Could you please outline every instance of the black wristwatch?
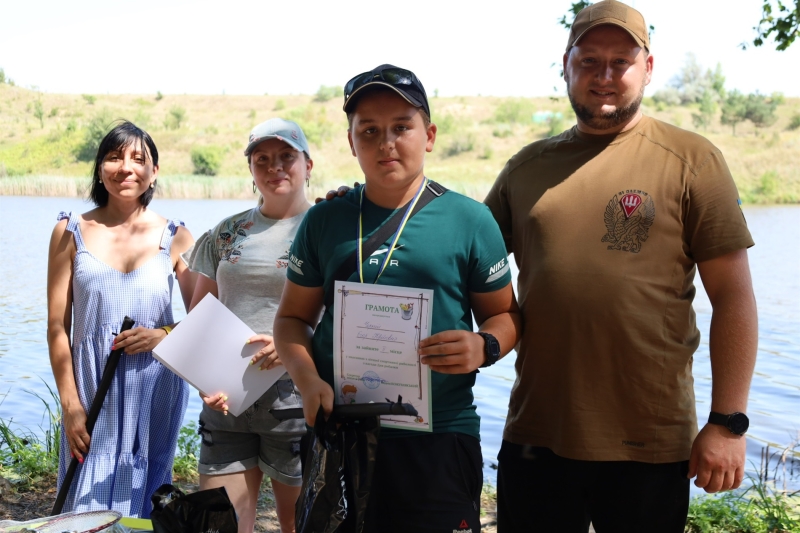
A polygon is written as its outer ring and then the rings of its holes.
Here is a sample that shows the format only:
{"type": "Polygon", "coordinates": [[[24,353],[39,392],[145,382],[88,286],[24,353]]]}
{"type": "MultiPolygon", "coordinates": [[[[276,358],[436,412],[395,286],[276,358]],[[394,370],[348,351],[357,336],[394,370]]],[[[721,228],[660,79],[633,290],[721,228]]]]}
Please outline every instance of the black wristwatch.
{"type": "Polygon", "coordinates": [[[709,416],[708,423],[717,425],[721,425],[727,428],[732,434],[738,435],[742,435],[749,429],[749,418],[743,413],[739,412],[735,412],[731,414],[724,414],[712,411],[709,416]]]}
{"type": "Polygon", "coordinates": [[[477,334],[484,338],[485,344],[484,350],[485,356],[485,361],[479,368],[486,368],[496,363],[500,357],[500,346],[497,340],[492,334],[484,332],[477,332],[477,334]]]}

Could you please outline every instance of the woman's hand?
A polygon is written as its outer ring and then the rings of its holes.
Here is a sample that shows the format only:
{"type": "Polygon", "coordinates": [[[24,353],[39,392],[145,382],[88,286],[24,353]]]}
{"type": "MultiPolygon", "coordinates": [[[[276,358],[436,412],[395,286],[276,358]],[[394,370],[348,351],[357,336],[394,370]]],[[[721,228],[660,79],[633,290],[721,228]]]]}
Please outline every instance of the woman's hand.
{"type": "Polygon", "coordinates": [[[71,455],[76,458],[82,465],[84,455],[89,452],[90,436],[86,428],[87,415],[79,401],[75,406],[62,406],[62,420],[64,425],[64,429],[70,450],[71,455]]]}
{"type": "Polygon", "coordinates": [[[327,418],[333,410],[334,396],[333,390],[329,384],[317,376],[311,379],[301,387],[298,385],[303,401],[303,410],[306,422],[311,428],[315,425],[317,414],[321,405],[327,418]]]}
{"type": "Polygon", "coordinates": [[[261,361],[260,370],[264,370],[271,369],[282,364],[277,354],[272,336],[259,334],[251,337],[247,340],[247,344],[252,344],[258,342],[264,343],[265,346],[258,351],[251,359],[250,365],[256,365],[261,361]]]}
{"type": "Polygon", "coordinates": [[[151,329],[143,327],[137,327],[121,333],[114,338],[112,346],[112,350],[123,348],[126,354],[133,354],[152,351],[167,335],[166,331],[160,328],[151,329]]]}
{"type": "Polygon", "coordinates": [[[484,347],[485,343],[483,338],[475,333],[463,330],[448,330],[433,335],[419,342],[419,352],[421,356],[421,362],[430,366],[431,370],[447,374],[462,374],[471,372],[480,367],[485,360],[484,347]]]}
{"type": "Polygon", "coordinates": [[[229,399],[223,392],[212,396],[207,396],[200,392],[200,396],[205,404],[211,409],[216,411],[221,412],[225,415],[229,414],[228,413],[228,406],[225,402],[229,399]]]}

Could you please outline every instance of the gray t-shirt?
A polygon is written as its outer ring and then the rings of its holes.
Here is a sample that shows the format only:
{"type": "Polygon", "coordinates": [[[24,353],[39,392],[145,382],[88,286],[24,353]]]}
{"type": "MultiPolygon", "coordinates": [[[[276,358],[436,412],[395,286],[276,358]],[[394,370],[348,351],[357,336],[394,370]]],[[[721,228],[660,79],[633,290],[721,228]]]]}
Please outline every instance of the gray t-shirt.
{"type": "Polygon", "coordinates": [[[189,268],[217,282],[219,299],[222,303],[258,334],[272,335],[274,320],[285,282],[288,263],[288,252],[305,212],[288,219],[276,220],[265,217],[257,207],[248,210],[225,219],[198,239],[194,245],[181,256],[189,268]]]}

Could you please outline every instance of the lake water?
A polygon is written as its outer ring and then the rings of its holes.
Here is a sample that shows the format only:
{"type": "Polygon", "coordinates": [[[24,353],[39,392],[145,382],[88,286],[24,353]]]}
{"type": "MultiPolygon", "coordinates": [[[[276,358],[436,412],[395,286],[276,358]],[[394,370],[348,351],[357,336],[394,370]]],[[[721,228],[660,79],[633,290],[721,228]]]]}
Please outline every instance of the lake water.
{"type": "MultiPolygon", "coordinates": [[[[800,206],[772,206],[768,207],[746,207],[744,211],[756,244],[749,254],[759,312],[759,344],[758,359],[752,385],[748,412],[751,419],[747,451],[750,472],[758,468],[763,448],[768,444],[774,449],[798,440],[800,432],[800,206]]],[[[46,426],[41,401],[23,391],[31,391],[47,396],[45,382],[56,388],[50,371],[46,340],[46,274],[48,241],[59,210],[86,212],[91,206],[79,198],[0,197],[0,226],[7,229],[0,237],[0,373],[0,417],[36,431],[40,425],[46,426]]],[[[493,467],[502,436],[509,394],[514,381],[513,353],[496,365],[480,372],[475,389],[478,411],[482,418],[481,431],[486,478],[492,482],[497,478],[493,467]]],[[[157,199],[152,207],[162,215],[182,219],[195,236],[208,229],[225,216],[251,207],[252,201],[218,200],[173,200],[157,199]]],[[[695,307],[703,339],[695,358],[694,371],[698,418],[703,422],[709,410],[711,377],[707,337],[712,308],[698,280],[698,290],[695,307]]],[[[196,420],[202,403],[196,394],[192,393],[185,421],[196,420]]],[[[180,295],[174,294],[173,302],[177,320],[186,315],[180,295]]]]}

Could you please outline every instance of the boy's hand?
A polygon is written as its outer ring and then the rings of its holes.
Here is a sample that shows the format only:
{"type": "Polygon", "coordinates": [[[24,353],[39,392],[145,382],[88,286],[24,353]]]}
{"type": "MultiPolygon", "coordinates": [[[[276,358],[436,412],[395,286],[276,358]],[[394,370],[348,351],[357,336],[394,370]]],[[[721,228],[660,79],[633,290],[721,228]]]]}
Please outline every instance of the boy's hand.
{"type": "Polygon", "coordinates": [[[295,383],[300,391],[303,402],[303,410],[306,422],[310,427],[314,427],[319,408],[321,405],[325,413],[326,417],[331,414],[334,402],[334,395],[333,390],[328,383],[316,376],[303,383],[302,387],[297,381],[295,383]]]}
{"type": "Polygon", "coordinates": [[[421,341],[419,353],[422,357],[421,362],[430,366],[432,370],[447,374],[462,374],[472,372],[481,366],[486,358],[484,350],[485,342],[483,338],[475,333],[463,330],[450,330],[435,334],[421,341]]]}
{"type": "MultiPolygon", "coordinates": [[[[330,201],[337,197],[341,197],[345,195],[351,188],[351,187],[345,185],[341,185],[337,190],[331,190],[326,194],[325,198],[315,198],[315,204],[322,202],[323,200],[330,201]]],[[[352,188],[357,188],[360,184],[360,183],[356,181],[352,188]]]]}

